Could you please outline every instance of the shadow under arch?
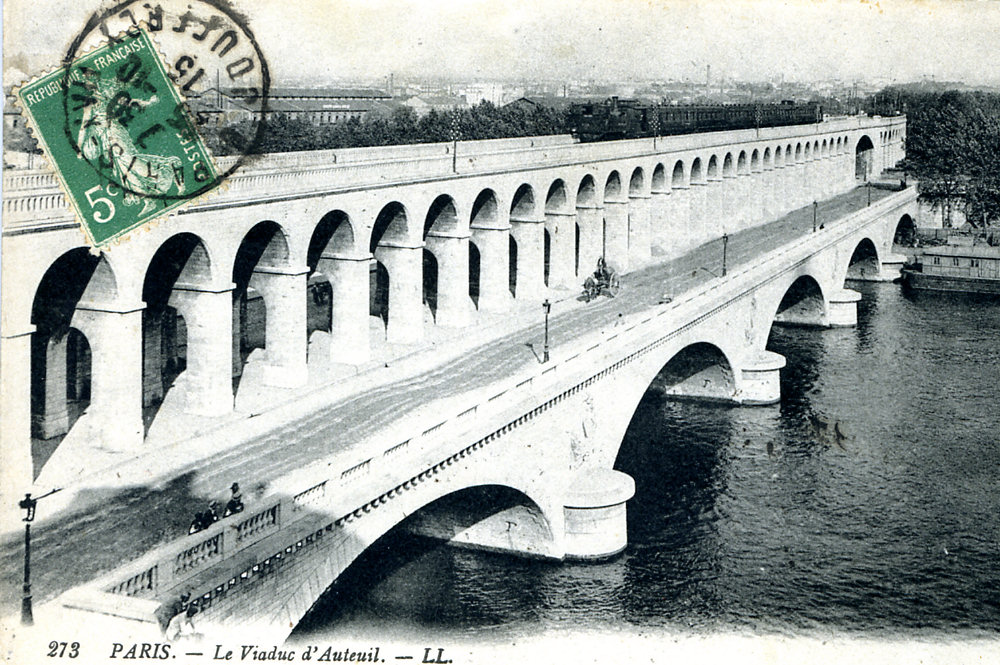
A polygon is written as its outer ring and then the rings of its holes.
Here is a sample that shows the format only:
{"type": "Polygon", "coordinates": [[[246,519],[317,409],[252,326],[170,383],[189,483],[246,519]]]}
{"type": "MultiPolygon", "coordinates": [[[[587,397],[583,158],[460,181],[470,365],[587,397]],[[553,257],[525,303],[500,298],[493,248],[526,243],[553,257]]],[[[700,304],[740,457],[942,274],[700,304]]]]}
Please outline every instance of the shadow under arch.
{"type": "Polygon", "coordinates": [[[666,398],[676,400],[692,400],[716,402],[723,404],[732,403],[736,390],[734,369],[724,352],[716,345],[706,342],[696,342],[685,347],[671,357],[662,367],[650,383],[650,388],[660,391],[666,398]]]}
{"type": "Polygon", "coordinates": [[[30,402],[33,473],[37,477],[46,462],[89,405],[92,370],[91,342],[82,331],[73,326],[74,315],[80,302],[109,302],[117,299],[117,281],[112,267],[104,256],[92,256],[86,248],[76,248],[63,254],[48,267],[37,286],[32,303],[31,320],[36,329],[31,337],[30,373],[30,402]]]}
{"type": "MultiPolygon", "coordinates": [[[[406,613],[408,621],[425,628],[451,626],[458,619],[469,620],[474,612],[457,601],[449,578],[463,574],[464,570],[445,567],[445,571],[437,583],[421,580],[419,597],[409,594],[398,586],[410,587],[407,580],[421,569],[421,562],[427,558],[449,556],[452,548],[442,543],[450,539],[455,547],[481,551],[496,551],[500,556],[525,555],[516,549],[523,543],[505,541],[510,535],[509,524],[516,523],[521,529],[520,539],[526,536],[552,542],[552,527],[542,509],[528,495],[507,485],[488,483],[455,490],[432,500],[390,528],[350,560],[336,579],[321,593],[307,612],[301,617],[289,639],[293,641],[325,632],[332,626],[351,618],[351,613],[364,606],[377,606],[381,602],[407,603],[406,607],[391,607],[389,613],[406,613]],[[485,525],[496,540],[496,547],[480,544],[471,544],[464,540],[476,525],[485,525]],[[523,531],[526,521],[530,522],[528,531],[523,531]]],[[[441,572],[443,566],[433,565],[435,571],[441,572]]]]}
{"type": "Polygon", "coordinates": [[[820,325],[826,321],[827,313],[826,303],[821,286],[817,280],[810,275],[801,275],[791,283],[776,306],[771,321],[782,325],[805,326],[813,326],[820,325]]]}
{"type": "Polygon", "coordinates": [[[856,246],[849,260],[845,276],[845,280],[877,280],[881,271],[881,263],[875,243],[870,238],[864,238],[856,246]]]}

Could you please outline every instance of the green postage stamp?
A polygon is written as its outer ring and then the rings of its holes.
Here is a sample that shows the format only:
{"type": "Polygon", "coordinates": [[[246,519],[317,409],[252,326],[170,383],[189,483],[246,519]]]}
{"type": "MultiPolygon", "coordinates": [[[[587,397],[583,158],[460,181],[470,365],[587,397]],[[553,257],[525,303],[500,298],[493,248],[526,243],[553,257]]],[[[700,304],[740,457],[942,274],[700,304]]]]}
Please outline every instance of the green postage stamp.
{"type": "Polygon", "coordinates": [[[219,182],[217,169],[163,63],[154,43],[144,29],[138,28],[74,61],[69,65],[22,86],[16,95],[88,238],[95,247],[105,245],[154,218],[159,217],[213,188],[219,182]]]}

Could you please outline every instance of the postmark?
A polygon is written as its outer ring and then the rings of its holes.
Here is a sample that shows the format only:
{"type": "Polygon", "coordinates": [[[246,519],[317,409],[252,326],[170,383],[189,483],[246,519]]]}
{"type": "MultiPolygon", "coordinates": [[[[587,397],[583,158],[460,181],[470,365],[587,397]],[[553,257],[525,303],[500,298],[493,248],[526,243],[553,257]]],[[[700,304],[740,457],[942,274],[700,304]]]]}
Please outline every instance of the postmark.
{"type": "Polygon", "coordinates": [[[220,167],[215,177],[180,195],[169,193],[153,197],[193,199],[218,186],[255,155],[265,133],[270,84],[269,66],[251,30],[249,20],[226,0],[125,0],[93,14],[72,41],[63,59],[64,68],[88,50],[106,42],[115,42],[120,34],[127,34],[141,25],[155,43],[171,80],[175,83],[201,135],[220,167]]]}
{"type": "Polygon", "coordinates": [[[17,94],[87,236],[92,245],[101,246],[184,203],[189,194],[218,179],[218,171],[161,60],[149,35],[138,27],[117,40],[74,60],[71,65],[22,86],[17,94]]]}
{"type": "Polygon", "coordinates": [[[101,247],[219,187],[254,154],[264,133],[269,83],[267,64],[243,17],[221,0],[142,2],[132,0],[93,14],[71,44],[60,68],[19,87],[17,98],[52,166],[90,244],[101,247]]]}

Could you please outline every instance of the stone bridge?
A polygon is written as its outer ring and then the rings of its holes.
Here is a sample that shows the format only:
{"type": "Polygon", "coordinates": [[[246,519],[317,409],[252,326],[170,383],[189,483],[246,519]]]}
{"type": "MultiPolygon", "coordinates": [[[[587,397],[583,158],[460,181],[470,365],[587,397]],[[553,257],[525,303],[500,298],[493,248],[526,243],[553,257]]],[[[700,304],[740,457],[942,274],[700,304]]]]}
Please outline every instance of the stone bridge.
{"type": "MultiPolygon", "coordinates": [[[[311,362],[318,357],[334,364],[361,365],[385,350],[419,344],[429,330],[469,326],[480,315],[538,303],[558,288],[577,288],[601,255],[622,272],[779,217],[786,212],[851,189],[901,158],[906,118],[849,117],[807,125],[578,145],[566,136],[269,155],[235,174],[225,189],[98,254],[89,252],[53,177],[40,170],[5,174],[0,402],[4,418],[0,448],[6,463],[3,491],[19,494],[36,478],[49,484],[65,482],[66,458],[93,458],[93,448],[127,455],[140,450],[151,431],[184,429],[189,417],[217,419],[232,413],[243,373],[254,369],[271,386],[293,389],[308,382],[311,362]]],[[[73,476],[93,470],[73,468],[73,476]]]]}
{"type": "MultiPolygon", "coordinates": [[[[849,118],[810,125],[580,145],[558,137],[267,156],[235,176],[227,189],[98,255],[87,251],[54,183],[44,174],[9,174],[4,205],[2,435],[6,492],[24,490],[38,474],[57,473],[62,451],[95,444],[113,450],[138,451],[159,412],[218,419],[232,413],[241,375],[256,361],[266,382],[292,392],[306,383],[315,353],[339,363],[362,363],[391,345],[415,345],[436,326],[462,328],[482,313],[511,310],[578,286],[600,256],[625,273],[764,224],[794,209],[850,191],[901,158],[906,118],[849,118]],[[44,441],[58,442],[47,462],[34,459],[44,441]]],[[[158,549],[58,599],[63,608],[137,619],[153,626],[182,591],[195,593],[202,621],[287,634],[342,571],[376,540],[414,514],[408,525],[471,546],[555,559],[607,557],[626,546],[625,503],[633,494],[632,480],[612,468],[635,407],[656,377],[672,397],[757,405],[777,402],[783,358],[764,349],[773,322],[824,327],[854,325],[858,294],[845,288],[845,279],[893,279],[903,259],[891,252],[897,225],[917,214],[913,187],[881,198],[829,225],[715,275],[708,283],[588,333],[544,362],[515,367],[502,381],[420,407],[363,440],[281,479],[245,512],[158,549]],[[463,514],[462,495],[503,496],[486,514],[463,514]]]]}

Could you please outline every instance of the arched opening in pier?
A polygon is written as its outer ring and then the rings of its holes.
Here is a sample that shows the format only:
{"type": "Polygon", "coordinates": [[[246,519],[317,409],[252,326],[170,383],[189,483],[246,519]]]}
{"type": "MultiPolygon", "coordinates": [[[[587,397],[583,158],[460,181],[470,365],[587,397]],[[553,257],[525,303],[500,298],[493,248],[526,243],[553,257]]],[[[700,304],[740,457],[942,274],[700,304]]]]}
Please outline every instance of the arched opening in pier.
{"type": "Polygon", "coordinates": [[[347,214],[339,209],[325,214],[313,231],[307,253],[307,262],[309,270],[307,285],[307,333],[312,341],[316,331],[330,333],[329,345],[337,343],[332,338],[339,326],[335,324],[364,314],[350,311],[344,295],[345,290],[369,288],[370,279],[368,262],[361,260],[356,249],[353,227],[347,214]]]}
{"type": "Polygon", "coordinates": [[[917,231],[915,223],[910,215],[906,214],[900,218],[894,233],[893,244],[903,247],[912,247],[916,241],[917,235],[917,231]]]}
{"type": "Polygon", "coordinates": [[[518,244],[512,233],[508,240],[508,288],[512,297],[515,297],[517,293],[517,274],[518,252],[518,244]]]}
{"type": "Polygon", "coordinates": [[[436,321],[438,306],[438,285],[439,273],[437,260],[433,253],[426,249],[422,249],[422,304],[429,312],[432,319],[436,321]]]}
{"type": "Polygon", "coordinates": [[[876,247],[870,239],[864,238],[856,247],[850,259],[845,279],[868,281],[879,279],[881,272],[881,264],[876,247]]]}
{"type": "Polygon", "coordinates": [[[72,324],[79,302],[114,300],[117,294],[116,282],[110,266],[104,258],[90,255],[86,249],[80,248],[62,255],[45,272],[37,287],[32,305],[31,322],[36,328],[31,337],[30,402],[33,471],[35,477],[89,404],[92,370],[89,340],[72,324]]]}
{"type": "Polygon", "coordinates": [[[863,135],[859,140],[855,148],[855,174],[856,180],[863,182],[867,182],[872,174],[874,159],[874,146],[871,139],[867,135],[863,135]]]}
{"type": "MultiPolygon", "coordinates": [[[[532,248],[536,253],[538,244],[542,239],[535,235],[538,231],[535,227],[538,221],[534,192],[533,188],[526,183],[517,188],[512,199],[509,217],[511,225],[509,248],[509,288],[512,296],[516,296],[517,292],[518,238],[527,243],[525,256],[528,261],[532,261],[532,248]]],[[[538,270],[537,266],[532,268],[530,264],[523,269],[530,270],[538,270]]],[[[540,258],[534,253],[536,261],[540,258]]]]}
{"type": "MultiPolygon", "coordinates": [[[[432,501],[390,528],[373,543],[348,545],[339,556],[350,562],[329,584],[299,621],[290,639],[302,639],[330,633],[330,629],[364,625],[376,618],[382,626],[397,623],[400,630],[418,623],[423,629],[446,628],[462,622],[496,619],[506,622],[519,620],[523,608],[480,605],[491,597],[471,592],[487,580],[519,576],[524,584],[533,584],[550,569],[537,563],[552,550],[554,540],[549,520],[538,504],[522,492],[504,485],[488,484],[458,490],[432,501]]],[[[379,519],[380,510],[363,519],[379,519]]]]}
{"type": "Polygon", "coordinates": [[[378,319],[376,329],[382,333],[378,336],[385,340],[388,333],[390,317],[399,316],[412,307],[418,307],[417,303],[396,302],[401,299],[414,298],[418,295],[401,288],[409,280],[410,285],[422,279],[420,254],[409,240],[409,221],[407,212],[401,203],[391,202],[382,208],[376,218],[369,244],[369,251],[374,258],[370,276],[369,305],[370,315],[378,319]]]}
{"type": "MultiPolygon", "coordinates": [[[[214,331],[191,338],[190,328],[210,327],[211,310],[219,306],[234,308],[229,294],[215,294],[210,287],[212,280],[212,265],[203,241],[191,233],[182,233],[167,240],[155,253],[147,268],[143,286],[143,299],[145,306],[143,313],[143,416],[147,431],[153,424],[161,406],[168,399],[178,403],[178,410],[188,410],[200,396],[196,393],[184,395],[193,389],[189,382],[179,380],[190,364],[204,366],[207,356],[219,352],[219,341],[213,346],[214,331]],[[207,300],[226,298],[230,302],[207,305],[207,300]]],[[[230,381],[238,368],[234,342],[228,342],[225,348],[229,373],[223,380],[230,381]]]]}
{"type": "MultiPolygon", "coordinates": [[[[581,181],[576,198],[575,248],[574,255],[574,274],[578,280],[582,272],[589,272],[590,266],[595,265],[603,244],[603,228],[601,223],[603,200],[597,192],[597,184],[593,176],[587,174],[581,181]]],[[[612,172],[604,186],[605,190],[620,191],[620,183],[616,172],[612,172]]]]}
{"type": "Polygon", "coordinates": [[[480,294],[486,292],[490,298],[497,298],[498,291],[509,289],[511,263],[510,262],[510,248],[511,228],[509,222],[500,219],[498,202],[495,192],[491,189],[483,189],[473,203],[470,223],[471,237],[469,244],[469,295],[476,309],[480,308],[480,294]]]}
{"type": "Polygon", "coordinates": [[[797,278],[788,288],[778,306],[774,318],[775,323],[796,326],[814,326],[823,325],[826,319],[826,311],[823,294],[820,286],[816,279],[809,275],[804,275],[797,278]]]}
{"type": "Polygon", "coordinates": [[[574,238],[575,216],[568,199],[568,195],[565,184],[560,178],[552,183],[546,196],[545,211],[545,284],[550,287],[569,278],[573,269],[572,263],[574,238]]]}
{"type": "Polygon", "coordinates": [[[383,331],[388,322],[390,279],[389,273],[385,265],[378,261],[374,261],[369,273],[369,287],[370,291],[369,308],[369,316],[379,318],[383,331]]]}
{"type": "Polygon", "coordinates": [[[481,254],[479,249],[475,243],[470,241],[469,246],[468,293],[476,308],[478,309],[480,296],[481,263],[481,254]]]}
{"type": "Polygon", "coordinates": [[[449,316],[466,307],[469,291],[469,232],[460,224],[454,200],[449,195],[439,195],[432,203],[425,218],[423,234],[424,245],[423,258],[423,303],[428,308],[435,323],[442,323],[442,316],[449,316]]]}
{"type": "Polygon", "coordinates": [[[551,258],[552,244],[551,235],[548,229],[545,228],[543,238],[543,246],[544,262],[543,275],[544,283],[546,287],[550,286],[550,276],[551,258]]]}
{"type": "Polygon", "coordinates": [[[287,275],[289,267],[289,251],[284,231],[274,221],[265,221],[257,224],[246,234],[237,252],[232,274],[232,280],[234,285],[233,302],[234,376],[233,380],[234,392],[238,392],[238,388],[248,363],[254,362],[251,356],[261,358],[258,362],[264,363],[264,354],[254,353],[258,348],[266,352],[269,342],[274,343],[269,337],[288,333],[284,330],[279,330],[279,321],[268,322],[268,311],[273,309],[277,300],[290,295],[284,292],[290,287],[281,280],[287,275]]]}
{"type": "Polygon", "coordinates": [[[579,223],[574,224],[574,274],[579,276],[580,270],[581,235],[581,229],[579,223]]]}

